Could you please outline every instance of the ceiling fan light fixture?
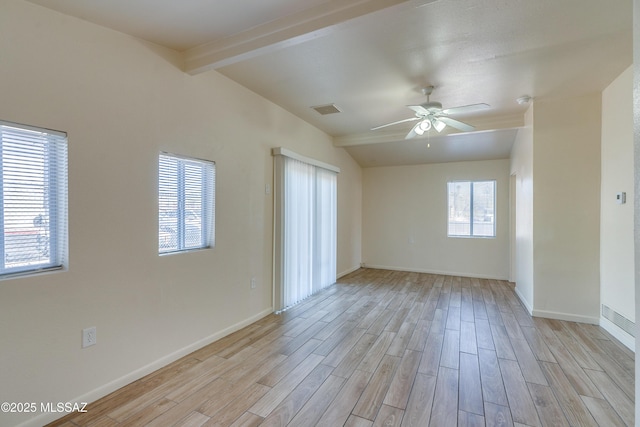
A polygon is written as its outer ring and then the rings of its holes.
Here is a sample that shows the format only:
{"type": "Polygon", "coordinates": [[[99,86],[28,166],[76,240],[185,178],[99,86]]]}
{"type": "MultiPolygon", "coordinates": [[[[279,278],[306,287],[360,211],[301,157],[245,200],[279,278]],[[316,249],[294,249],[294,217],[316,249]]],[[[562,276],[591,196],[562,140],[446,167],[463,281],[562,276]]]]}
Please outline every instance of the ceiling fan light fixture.
{"type": "Polygon", "coordinates": [[[416,128],[415,131],[418,135],[423,135],[424,133],[425,132],[430,130],[432,126],[431,122],[429,119],[425,119],[420,122],[416,128]]]}
{"type": "Polygon", "coordinates": [[[433,126],[436,130],[436,131],[440,133],[446,126],[447,125],[443,122],[439,120],[435,119],[433,122],[433,126]]]}

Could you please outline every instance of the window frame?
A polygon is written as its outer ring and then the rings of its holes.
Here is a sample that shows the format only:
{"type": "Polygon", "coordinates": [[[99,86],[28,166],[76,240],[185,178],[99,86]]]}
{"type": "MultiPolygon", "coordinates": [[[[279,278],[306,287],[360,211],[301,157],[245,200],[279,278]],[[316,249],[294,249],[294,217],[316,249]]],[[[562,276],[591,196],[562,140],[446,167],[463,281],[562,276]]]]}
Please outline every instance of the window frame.
{"type": "Polygon", "coordinates": [[[477,180],[457,180],[447,181],[447,237],[452,238],[494,239],[497,238],[497,215],[496,211],[497,205],[497,179],[479,179],[477,180]],[[493,183],[493,197],[492,206],[493,208],[492,235],[478,235],[474,234],[474,213],[475,209],[474,192],[474,184],[478,183],[493,183]],[[450,186],[454,184],[459,184],[461,183],[469,184],[469,234],[451,234],[451,195],[450,186]]]}
{"type": "Polygon", "coordinates": [[[65,269],[68,264],[68,139],[65,132],[0,120],[0,279],[37,274],[41,272],[65,269]],[[13,208],[21,215],[13,221],[25,222],[33,205],[34,193],[37,201],[38,190],[42,191],[42,212],[33,217],[32,222],[35,231],[28,232],[29,226],[22,225],[22,232],[28,235],[36,235],[37,250],[33,253],[34,243],[23,243],[20,247],[28,250],[20,253],[27,257],[35,256],[35,260],[24,260],[24,264],[7,267],[8,259],[7,233],[16,233],[15,225],[6,224],[7,207],[18,202],[13,208]],[[8,195],[5,191],[5,178],[8,174],[13,185],[21,187],[20,196],[17,200],[8,201],[8,195]],[[16,181],[16,174],[9,169],[19,167],[30,172],[16,181]],[[42,153],[42,174],[32,173],[40,166],[36,163],[40,149],[42,153]],[[34,186],[33,178],[42,178],[42,186],[34,186]],[[9,160],[5,159],[18,155],[26,165],[15,159],[9,160]],[[37,251],[44,252],[46,259],[38,259],[37,251]],[[42,149],[34,148],[33,144],[42,144],[42,149]],[[24,187],[33,188],[32,192],[26,193],[24,187]],[[5,146],[5,141],[15,146],[11,148],[5,146]]]}
{"type": "Polygon", "coordinates": [[[158,255],[162,256],[181,253],[211,249],[215,246],[215,199],[216,165],[214,161],[185,156],[166,152],[160,152],[158,158],[158,255]],[[176,221],[174,233],[176,243],[174,247],[163,250],[162,243],[162,232],[168,230],[162,221],[163,214],[171,216],[172,211],[162,208],[163,201],[162,197],[163,191],[162,183],[163,179],[163,158],[176,163],[177,169],[171,178],[175,179],[176,187],[176,198],[175,215],[176,221]],[[185,178],[189,174],[186,170],[188,166],[196,166],[201,168],[201,182],[199,188],[201,200],[199,211],[200,215],[198,225],[200,233],[198,245],[187,245],[188,210],[186,200],[187,186],[194,184],[185,178]]]}

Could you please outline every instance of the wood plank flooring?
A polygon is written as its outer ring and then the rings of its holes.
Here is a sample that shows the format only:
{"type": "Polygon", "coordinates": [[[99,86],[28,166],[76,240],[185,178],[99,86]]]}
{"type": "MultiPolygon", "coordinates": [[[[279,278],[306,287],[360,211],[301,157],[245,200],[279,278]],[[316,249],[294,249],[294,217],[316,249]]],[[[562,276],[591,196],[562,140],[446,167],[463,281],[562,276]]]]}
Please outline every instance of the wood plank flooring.
{"type": "Polygon", "coordinates": [[[445,427],[450,426],[634,426],[634,354],[597,326],[530,317],[514,294],[511,284],[501,281],[368,269],[360,269],[280,315],[274,314],[201,349],[89,405],[87,414],[70,414],[50,426],[353,426],[445,427]]]}

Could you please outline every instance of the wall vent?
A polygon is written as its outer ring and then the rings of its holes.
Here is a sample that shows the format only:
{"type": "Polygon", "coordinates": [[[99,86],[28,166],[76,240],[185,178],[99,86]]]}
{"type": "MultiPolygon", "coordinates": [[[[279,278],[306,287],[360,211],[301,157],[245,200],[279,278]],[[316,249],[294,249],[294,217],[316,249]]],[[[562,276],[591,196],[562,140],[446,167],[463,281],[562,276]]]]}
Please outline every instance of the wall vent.
{"type": "Polygon", "coordinates": [[[606,305],[602,304],[602,316],[607,319],[627,333],[635,338],[635,323],[623,316],[606,305]]]}

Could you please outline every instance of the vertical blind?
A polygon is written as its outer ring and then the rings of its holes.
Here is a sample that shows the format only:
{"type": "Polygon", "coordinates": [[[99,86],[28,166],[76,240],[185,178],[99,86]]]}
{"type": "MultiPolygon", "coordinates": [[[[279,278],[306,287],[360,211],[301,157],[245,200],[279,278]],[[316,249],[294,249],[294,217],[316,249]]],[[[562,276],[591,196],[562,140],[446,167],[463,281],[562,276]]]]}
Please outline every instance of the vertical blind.
{"type": "Polygon", "coordinates": [[[282,279],[283,308],[293,305],[314,293],[334,283],[336,279],[337,203],[337,176],[335,172],[288,157],[284,157],[283,172],[284,177],[283,206],[283,251],[284,255],[282,279]]]}
{"type": "Polygon", "coordinates": [[[1,229],[0,260],[0,274],[11,274],[60,267],[66,263],[67,245],[67,139],[64,133],[6,122],[0,122],[0,138],[1,142],[0,157],[0,225],[1,229]]]}
{"type": "Polygon", "coordinates": [[[159,253],[168,253],[214,246],[215,180],[215,164],[211,162],[180,157],[164,153],[159,155],[159,253]]]}

